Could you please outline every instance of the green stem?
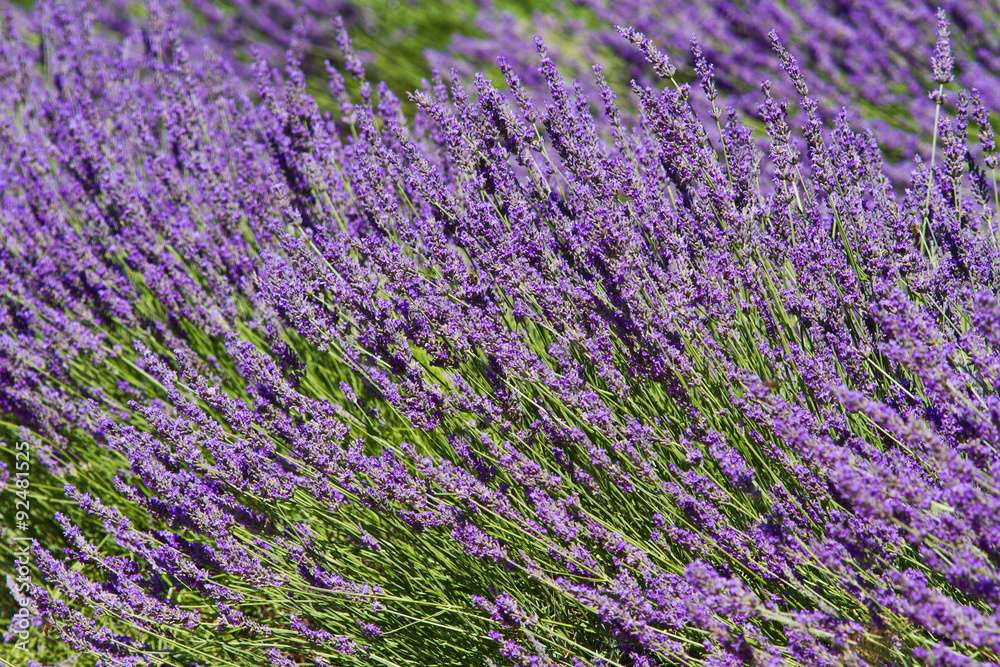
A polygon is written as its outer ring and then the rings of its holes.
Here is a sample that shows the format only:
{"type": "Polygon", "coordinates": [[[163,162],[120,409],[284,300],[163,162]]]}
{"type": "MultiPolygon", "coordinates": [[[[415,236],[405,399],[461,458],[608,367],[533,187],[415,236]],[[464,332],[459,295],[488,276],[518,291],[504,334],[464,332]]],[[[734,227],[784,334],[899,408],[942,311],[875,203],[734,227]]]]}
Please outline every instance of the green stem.
{"type": "Polygon", "coordinates": [[[934,260],[934,255],[928,242],[926,236],[929,226],[929,212],[931,192],[934,179],[934,174],[933,170],[936,157],[936,144],[941,106],[940,100],[943,92],[943,83],[938,88],[938,101],[936,105],[932,141],[932,149],[930,166],[928,171],[927,194],[924,207],[923,225],[921,229],[921,246],[931,260],[933,266],[934,260]]]}

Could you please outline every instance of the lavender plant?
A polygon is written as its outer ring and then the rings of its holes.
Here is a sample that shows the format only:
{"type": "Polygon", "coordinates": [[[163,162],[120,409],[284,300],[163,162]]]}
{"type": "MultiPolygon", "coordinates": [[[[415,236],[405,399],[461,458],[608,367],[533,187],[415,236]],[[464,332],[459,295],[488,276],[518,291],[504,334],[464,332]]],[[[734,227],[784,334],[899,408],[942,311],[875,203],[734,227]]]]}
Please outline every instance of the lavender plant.
{"type": "Polygon", "coordinates": [[[995,146],[983,93],[956,89],[946,14],[936,17],[934,151],[917,165],[905,192],[893,189],[874,133],[855,131],[845,110],[828,130],[808,75],[774,33],[771,45],[806,117],[800,129],[768,80],[757,98],[769,143],[766,156],[737,109],[720,107],[719,87],[704,53],[694,53],[700,86],[677,82],[675,65],[640,32],[622,31],[661,79],[631,88],[639,116],[624,115],[599,66],[590,85],[562,80],[541,39],[535,43],[545,98],[535,97],[510,62],[501,62],[504,90],[483,77],[434,76],[412,95],[413,120],[386,84],[373,86],[342,27],[338,41],[360,96],[350,99],[342,72],[330,67],[330,90],[340,113],[323,114],[306,89],[301,31],[291,41],[284,74],[256,62],[257,97],[248,96],[227,59],[188,53],[180,19],[158,3],[120,39],[103,35],[76,0],[46,0],[33,9],[40,39],[28,42],[5,15],[0,50],[0,225],[0,409],[5,430],[40,452],[34,559],[40,582],[30,593],[46,641],[102,665],[921,665],[1000,664],[1000,411],[995,384],[1000,376],[995,146]]]}

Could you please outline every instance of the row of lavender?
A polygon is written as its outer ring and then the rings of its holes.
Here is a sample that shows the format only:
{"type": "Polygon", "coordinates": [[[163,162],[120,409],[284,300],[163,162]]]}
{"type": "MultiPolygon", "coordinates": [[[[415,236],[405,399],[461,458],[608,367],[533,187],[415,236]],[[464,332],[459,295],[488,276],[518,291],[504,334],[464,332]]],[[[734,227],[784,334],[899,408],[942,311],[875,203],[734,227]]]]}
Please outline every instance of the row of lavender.
{"type": "MultiPolygon", "coordinates": [[[[696,47],[692,56],[701,86],[677,85],[674,65],[638,33],[624,35],[662,79],[632,91],[638,116],[624,115],[598,67],[590,84],[564,82],[540,41],[536,48],[545,101],[534,98],[507,61],[503,92],[482,77],[431,81],[413,97],[419,113],[409,123],[392,91],[365,83],[352,103],[340,73],[330,70],[339,117],[320,114],[299,67],[308,35],[294,31],[283,77],[256,64],[258,101],[250,100],[225,57],[191,58],[181,19],[157,4],[122,42],[101,36],[82,2],[39,2],[32,22],[42,33],[28,42],[5,22],[0,55],[0,221],[0,405],[7,427],[41,454],[38,487],[65,490],[35,499],[38,638],[111,665],[479,664],[565,665],[1000,664],[1000,355],[995,150],[983,93],[953,90],[951,46],[939,39],[931,71],[938,119],[931,163],[919,162],[905,194],[892,189],[874,134],[856,132],[842,113],[827,130],[809,84],[775,34],[771,46],[804,113],[805,152],[794,145],[785,103],[764,84],[758,107],[769,137],[767,158],[737,112],[720,110],[712,69],[696,47]]],[[[347,72],[363,82],[365,70],[341,30],[347,72]]]]}
{"type": "MultiPolygon", "coordinates": [[[[936,1],[907,2],[820,0],[787,2],[768,0],[693,2],[689,0],[647,1],[570,0],[526,18],[503,8],[505,3],[480,2],[478,9],[459,4],[476,17],[475,25],[455,35],[445,49],[426,53],[431,64],[446,73],[454,66],[464,78],[493,65],[497,55],[504,56],[531,91],[544,94],[546,86],[534,58],[533,35],[539,31],[550,45],[552,61],[581,80],[589,96],[600,94],[589,73],[590,62],[605,62],[611,82],[627,86],[631,78],[649,86],[655,78],[642,57],[621,41],[612,26],[621,23],[653,36],[679,61],[681,82],[698,78],[688,42],[696,34],[706,59],[715,66],[721,107],[730,104],[758,126],[759,81],[772,79],[775,98],[789,98],[794,131],[808,119],[788,78],[781,75],[781,63],[766,37],[773,28],[811,74],[812,91],[821,119],[830,124],[844,106],[872,127],[889,162],[885,171],[896,184],[907,184],[915,152],[929,154],[936,104],[926,96],[932,79],[919,64],[928,62],[933,47],[936,1]]],[[[240,61],[255,52],[278,67],[293,36],[292,26],[300,20],[306,76],[323,78],[322,59],[337,57],[332,18],[340,14],[362,34],[399,48],[402,29],[373,21],[364,4],[345,0],[311,0],[302,4],[286,0],[254,0],[232,8],[217,0],[187,0],[187,11],[178,11],[189,50],[200,51],[205,42],[236,64],[237,72],[246,77],[250,68],[240,61]]],[[[956,74],[961,87],[980,89],[987,108],[1000,108],[1000,16],[989,2],[979,0],[943,3],[950,16],[960,56],[956,74]]],[[[136,2],[116,0],[98,6],[97,20],[103,25],[124,33],[136,2]]],[[[706,115],[709,107],[696,99],[695,110],[706,115]]],[[[381,10],[393,13],[391,2],[381,10]]],[[[368,60],[382,60],[368,52],[368,60]]],[[[625,113],[635,110],[628,102],[625,113]]]]}

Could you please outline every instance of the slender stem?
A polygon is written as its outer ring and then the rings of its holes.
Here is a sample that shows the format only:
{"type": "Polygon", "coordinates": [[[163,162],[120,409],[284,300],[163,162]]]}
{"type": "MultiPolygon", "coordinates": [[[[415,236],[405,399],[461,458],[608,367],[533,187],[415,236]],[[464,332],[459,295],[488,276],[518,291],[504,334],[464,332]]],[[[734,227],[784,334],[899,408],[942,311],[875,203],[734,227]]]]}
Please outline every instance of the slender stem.
{"type": "Polygon", "coordinates": [[[929,212],[931,191],[934,180],[934,167],[936,155],[936,144],[941,105],[940,101],[943,90],[943,84],[940,84],[938,91],[938,101],[936,105],[932,141],[932,147],[930,167],[928,171],[927,192],[924,208],[923,225],[921,229],[921,246],[931,260],[933,266],[934,260],[934,256],[928,243],[926,236],[929,226],[929,212]]]}

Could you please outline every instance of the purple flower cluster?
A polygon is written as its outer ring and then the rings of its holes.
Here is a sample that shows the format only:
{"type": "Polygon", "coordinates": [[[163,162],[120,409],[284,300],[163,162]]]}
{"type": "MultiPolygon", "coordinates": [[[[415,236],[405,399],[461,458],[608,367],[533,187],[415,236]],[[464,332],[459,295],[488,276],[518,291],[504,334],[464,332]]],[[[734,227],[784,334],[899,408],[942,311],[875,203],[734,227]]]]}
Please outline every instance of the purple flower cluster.
{"type": "MultiPolygon", "coordinates": [[[[367,82],[342,26],[338,39],[360,95],[352,100],[335,69],[331,89],[343,113],[325,115],[307,92],[300,44],[292,40],[283,77],[256,60],[257,97],[251,100],[224,58],[199,58],[185,47],[184,18],[156,2],[122,40],[104,36],[76,0],[43,0],[31,11],[43,39],[29,42],[7,13],[0,42],[0,408],[35,442],[70,502],[55,519],[62,537],[35,543],[43,583],[31,592],[43,621],[72,649],[108,664],[987,665],[1000,663],[1000,274],[990,99],[978,90],[937,89],[933,158],[917,164],[905,191],[895,191],[879,150],[880,135],[854,130],[844,112],[825,127],[829,71],[784,46],[785,23],[768,40],[783,83],[766,82],[755,96],[768,138],[766,156],[733,106],[711,32],[694,52],[698,88],[671,80],[678,71],[649,39],[622,29],[624,51],[647,60],[661,80],[633,84],[635,119],[618,107],[616,94],[596,67],[590,84],[564,80],[541,39],[535,40],[536,79],[528,82],[509,61],[499,63],[506,85],[434,74],[411,98],[418,110],[412,122],[387,86],[367,82]],[[779,86],[794,90],[805,118],[803,148],[779,86]],[[982,141],[970,146],[968,128],[979,126],[982,141]]],[[[943,13],[930,78],[942,85],[950,53],[943,13]]]]}

